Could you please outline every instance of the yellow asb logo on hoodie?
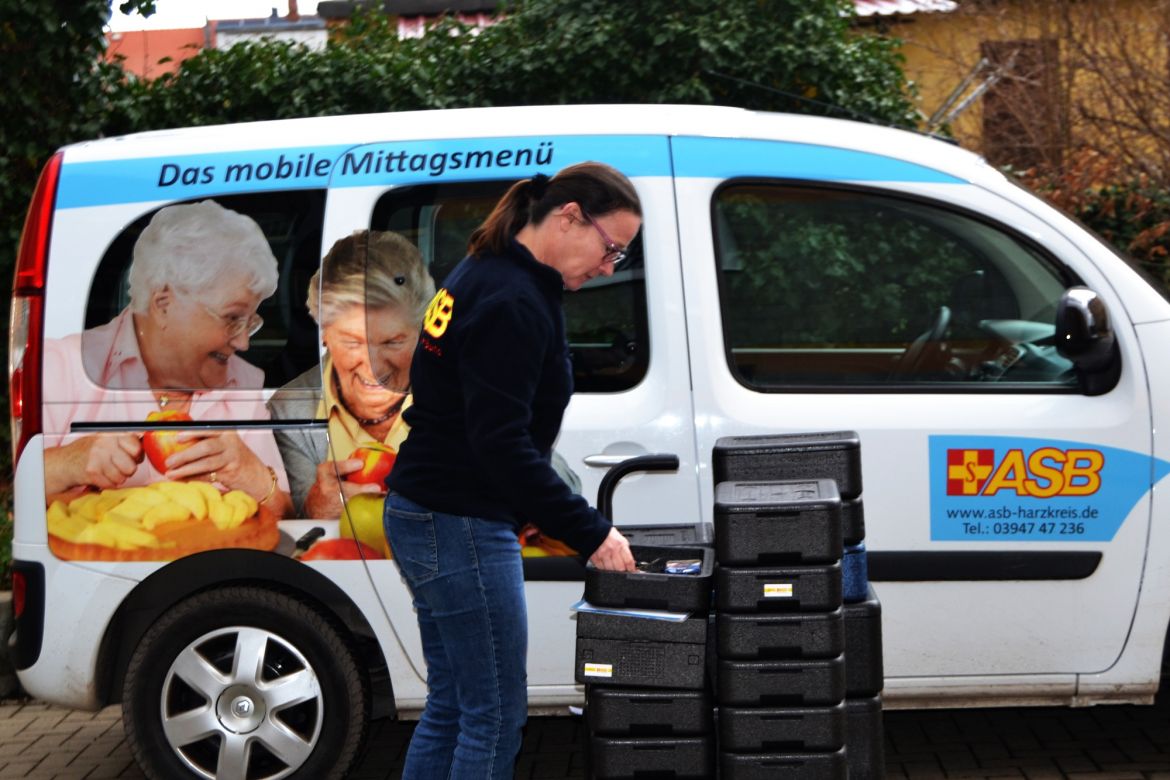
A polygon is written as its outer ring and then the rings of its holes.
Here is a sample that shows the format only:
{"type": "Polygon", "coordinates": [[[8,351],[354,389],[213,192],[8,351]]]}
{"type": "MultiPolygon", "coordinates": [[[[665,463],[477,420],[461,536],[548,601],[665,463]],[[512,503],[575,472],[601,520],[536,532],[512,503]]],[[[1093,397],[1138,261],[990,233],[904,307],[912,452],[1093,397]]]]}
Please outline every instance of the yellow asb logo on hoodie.
{"type": "Polygon", "coordinates": [[[426,333],[434,338],[439,338],[445,333],[453,313],[454,299],[444,287],[438,291],[428,306],[424,318],[423,326],[426,333]]]}

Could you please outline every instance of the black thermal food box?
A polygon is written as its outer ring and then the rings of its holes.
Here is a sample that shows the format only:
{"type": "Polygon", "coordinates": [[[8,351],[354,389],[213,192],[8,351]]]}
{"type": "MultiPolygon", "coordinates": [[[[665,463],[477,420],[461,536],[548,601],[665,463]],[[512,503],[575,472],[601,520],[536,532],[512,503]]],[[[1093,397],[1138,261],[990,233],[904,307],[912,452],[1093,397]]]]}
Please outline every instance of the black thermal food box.
{"type": "Polygon", "coordinates": [[[721,612],[826,612],[835,610],[844,602],[841,564],[835,563],[811,566],[773,567],[742,567],[720,566],[715,569],[715,608],[721,612]]]}
{"type": "Polygon", "coordinates": [[[640,570],[636,572],[602,571],[589,564],[586,568],[585,601],[598,606],[644,608],[693,613],[709,610],[714,557],[710,547],[631,545],[631,551],[640,570]],[[686,561],[698,561],[695,573],[670,573],[671,564],[676,567],[686,561]]]}
{"type": "Polygon", "coordinates": [[[710,695],[706,690],[675,690],[612,688],[590,684],[586,689],[585,718],[592,734],[615,736],[693,736],[712,733],[712,703],[710,695]]]}
{"type": "Polygon", "coordinates": [[[850,780],[881,780],[885,775],[884,740],[882,705],[882,696],[846,700],[846,740],[848,747],[847,760],[850,780]]]}
{"type": "Polygon", "coordinates": [[[842,608],[831,612],[821,613],[753,614],[720,613],[717,618],[718,654],[720,658],[749,660],[762,659],[829,659],[838,657],[846,650],[842,608]]]}
{"type": "Polygon", "coordinates": [[[841,510],[842,516],[843,544],[848,546],[860,544],[864,541],[865,533],[863,500],[859,497],[854,499],[842,500],[841,510]]]}
{"type": "Polygon", "coordinates": [[[846,661],[845,659],[846,697],[871,697],[881,692],[884,685],[884,671],[882,647],[881,604],[871,585],[867,590],[868,596],[865,601],[846,605],[842,608],[846,661]]]}
{"type": "Polygon", "coordinates": [[[834,659],[820,660],[773,660],[759,661],[719,660],[716,689],[719,704],[734,706],[804,706],[835,705],[845,698],[844,658],[840,657],[834,659]]]}
{"type": "Polygon", "coordinates": [[[590,741],[591,753],[590,757],[593,776],[599,780],[641,780],[647,778],[666,780],[703,780],[714,777],[714,740],[712,736],[691,737],[644,738],[593,736],[590,741]]]}
{"type": "Polygon", "coordinates": [[[842,749],[834,752],[824,753],[779,753],[747,754],[719,752],[720,780],[845,780],[847,773],[846,751],[842,749]]]}
{"type": "Polygon", "coordinates": [[[859,434],[851,431],[836,432],[724,437],[717,440],[713,452],[714,482],[735,481],[830,479],[836,481],[841,496],[846,499],[858,498],[862,490],[859,434]]]}
{"type": "Polygon", "coordinates": [[[704,686],[706,660],[707,612],[679,622],[577,611],[575,678],[579,683],[626,687],[640,687],[701,690],[704,686]]]}
{"type": "Polygon", "coordinates": [[[713,525],[709,523],[692,523],[690,524],[650,524],[618,525],[618,529],[627,539],[631,545],[642,546],[712,546],[714,536],[713,525]]]}
{"type": "Polygon", "coordinates": [[[721,750],[729,752],[753,753],[816,752],[836,751],[846,745],[846,704],[842,702],[832,706],[788,708],[720,707],[719,712],[719,745],[721,750]]]}
{"type": "Polygon", "coordinates": [[[721,482],[715,486],[715,543],[716,557],[720,565],[745,566],[830,563],[840,560],[843,550],[841,503],[835,484],[831,480],[811,479],[792,481],[760,482],[721,482]]]}

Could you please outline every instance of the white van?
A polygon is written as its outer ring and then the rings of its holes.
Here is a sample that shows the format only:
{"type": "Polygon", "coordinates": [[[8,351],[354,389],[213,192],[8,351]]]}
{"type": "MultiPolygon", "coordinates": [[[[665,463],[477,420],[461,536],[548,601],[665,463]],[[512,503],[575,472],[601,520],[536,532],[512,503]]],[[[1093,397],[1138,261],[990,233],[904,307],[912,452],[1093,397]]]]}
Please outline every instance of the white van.
{"type": "MultiPolygon", "coordinates": [[[[886,707],[1150,702],[1157,689],[1170,615],[1170,506],[1157,486],[1170,469],[1170,302],[1167,291],[1066,216],[1023,191],[977,157],[938,140],[853,122],[710,107],[557,106],[321,118],[155,132],[68,146],[48,163],[30,209],[15,279],[10,359],[15,458],[15,660],[23,687],[36,698],[89,710],[122,700],[131,742],[153,776],[225,776],[252,760],[254,777],[348,766],[371,717],[418,712],[425,698],[423,657],[409,592],[389,559],[298,560],[296,540],[346,535],[337,521],[248,517],[253,533],[192,546],[111,539],[76,523],[99,524],[103,492],[82,485],[63,495],[46,495],[46,451],[71,437],[147,433],[183,425],[144,421],[156,399],[139,390],[64,381],[41,361],[48,347],[109,322],[127,306],[126,273],[135,241],[152,216],[165,205],[211,199],[259,223],[280,265],[279,289],[260,306],[264,324],[240,355],[264,374],[263,386],[224,388],[229,407],[259,412],[184,423],[200,430],[235,430],[257,442],[278,429],[325,436],[321,420],[271,420],[263,410],[272,392],[319,362],[321,338],[305,309],[306,281],[333,242],[361,228],[398,231],[418,245],[438,284],[463,254],[467,235],[511,181],[589,159],[607,162],[631,176],[646,211],[640,241],[621,270],[565,298],[577,386],[557,447],[593,496],[607,467],[646,452],[678,455],[678,471],[627,477],[614,499],[616,524],[712,522],[712,449],[723,436],[849,430],[860,435],[869,571],[883,606],[886,707]]],[[[529,696],[533,711],[560,712],[583,699],[573,679],[574,631],[569,606],[582,595],[581,570],[575,559],[526,558],[530,629],[529,696]]]]}

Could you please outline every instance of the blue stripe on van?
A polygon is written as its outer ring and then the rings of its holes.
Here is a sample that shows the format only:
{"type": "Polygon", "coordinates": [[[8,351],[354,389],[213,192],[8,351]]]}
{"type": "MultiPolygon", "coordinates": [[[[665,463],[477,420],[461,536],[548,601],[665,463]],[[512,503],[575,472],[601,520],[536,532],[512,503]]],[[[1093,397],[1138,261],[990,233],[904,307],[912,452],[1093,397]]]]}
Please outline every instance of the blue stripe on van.
{"type": "MultiPolygon", "coordinates": [[[[57,208],[72,208],[136,202],[171,201],[249,192],[334,187],[404,185],[431,182],[521,178],[540,172],[551,174],[564,166],[587,160],[605,161],[631,176],[668,176],[672,173],[668,141],[665,136],[540,136],[482,139],[429,140],[372,144],[358,147],[336,145],[74,163],[63,165],[58,192],[57,208]]],[[[677,164],[675,175],[690,177],[773,176],[819,180],[940,182],[956,183],[961,180],[921,166],[867,153],[809,145],[767,141],[681,137],[673,140],[677,164]]]]}
{"type": "Polygon", "coordinates": [[[348,146],[315,147],[215,153],[63,164],[58,188],[57,208],[72,208],[136,202],[182,200],[207,196],[276,190],[321,188],[327,186],[335,159],[347,150],[348,146]],[[256,176],[256,168],[268,164],[273,170],[263,169],[264,179],[256,176]]]}
{"type": "Polygon", "coordinates": [[[731,139],[696,137],[678,137],[672,140],[675,156],[676,177],[728,178],[748,176],[771,177],[823,181],[864,182],[901,182],[963,184],[963,180],[924,166],[875,154],[826,146],[745,139],[731,139]]]}
{"type": "Polygon", "coordinates": [[[63,168],[58,191],[58,209],[161,200],[178,200],[238,193],[309,188],[402,185],[432,182],[522,178],[541,172],[549,174],[574,163],[590,160],[605,161],[631,176],[670,176],[668,140],[663,136],[536,136],[528,137],[378,143],[357,147],[309,147],[66,164],[63,168]]]}

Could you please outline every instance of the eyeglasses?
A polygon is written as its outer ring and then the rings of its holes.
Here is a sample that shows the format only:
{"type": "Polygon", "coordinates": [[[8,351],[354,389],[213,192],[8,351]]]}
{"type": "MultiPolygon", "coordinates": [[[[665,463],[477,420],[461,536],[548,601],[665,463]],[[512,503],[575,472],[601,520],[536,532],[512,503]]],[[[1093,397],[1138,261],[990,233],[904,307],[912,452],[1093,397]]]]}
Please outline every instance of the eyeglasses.
{"type": "Polygon", "coordinates": [[[617,243],[613,241],[592,217],[582,212],[587,220],[597,231],[602,238],[605,245],[605,254],[603,257],[603,262],[611,262],[615,267],[626,259],[628,254],[628,250],[620,247],[617,243]]]}
{"type": "Polygon", "coordinates": [[[201,304],[206,311],[221,322],[229,338],[235,338],[246,333],[249,338],[255,335],[263,325],[263,319],[257,314],[253,313],[247,316],[239,315],[225,315],[217,312],[205,304],[201,304]]]}

